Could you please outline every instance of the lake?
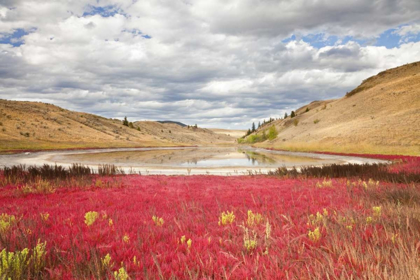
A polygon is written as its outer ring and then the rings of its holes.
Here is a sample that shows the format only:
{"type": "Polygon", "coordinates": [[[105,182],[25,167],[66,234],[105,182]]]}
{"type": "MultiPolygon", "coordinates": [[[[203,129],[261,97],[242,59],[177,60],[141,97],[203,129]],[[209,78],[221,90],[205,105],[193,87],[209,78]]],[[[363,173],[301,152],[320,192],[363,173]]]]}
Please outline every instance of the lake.
{"type": "Polygon", "coordinates": [[[280,167],[318,166],[327,164],[364,163],[381,162],[375,159],[308,153],[301,153],[281,151],[274,151],[249,147],[240,146],[238,147],[188,147],[166,148],[138,148],[116,149],[99,149],[72,151],[54,151],[16,154],[12,155],[0,155],[0,166],[9,166],[17,164],[33,165],[56,164],[68,166],[74,163],[78,163],[96,168],[101,164],[113,164],[131,172],[146,174],[218,174],[222,175],[231,174],[246,174],[251,171],[265,173],[280,167]]]}

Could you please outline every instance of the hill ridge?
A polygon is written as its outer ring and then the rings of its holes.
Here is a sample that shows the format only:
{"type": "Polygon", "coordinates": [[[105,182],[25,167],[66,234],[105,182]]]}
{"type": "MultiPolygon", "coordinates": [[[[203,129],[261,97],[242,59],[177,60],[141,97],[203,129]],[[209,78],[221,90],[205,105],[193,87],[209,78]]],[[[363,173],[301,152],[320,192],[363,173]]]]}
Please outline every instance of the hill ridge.
{"type": "Polygon", "coordinates": [[[167,146],[214,145],[223,145],[235,143],[235,138],[227,135],[218,134],[211,131],[199,128],[193,130],[173,123],[163,123],[149,121],[135,122],[132,128],[123,125],[123,121],[116,119],[110,119],[89,113],[72,111],[48,103],[25,101],[15,101],[0,99],[0,151],[26,149],[55,149],[78,148],[134,147],[167,146]]]}

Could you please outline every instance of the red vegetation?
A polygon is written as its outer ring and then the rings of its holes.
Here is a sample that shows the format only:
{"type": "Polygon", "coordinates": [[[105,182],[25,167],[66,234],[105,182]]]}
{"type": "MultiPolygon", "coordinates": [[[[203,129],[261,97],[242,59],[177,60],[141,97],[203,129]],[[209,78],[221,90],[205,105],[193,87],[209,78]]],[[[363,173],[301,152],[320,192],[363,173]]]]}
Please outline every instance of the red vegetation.
{"type": "MultiPolygon", "coordinates": [[[[23,194],[21,186],[7,186],[0,189],[0,212],[15,216],[18,220],[8,229],[0,232],[0,249],[12,252],[35,247],[37,241],[46,242],[47,251],[44,270],[28,277],[61,279],[100,278],[114,277],[114,273],[123,267],[131,278],[230,279],[310,279],[362,277],[410,276],[418,268],[420,232],[418,211],[419,185],[396,185],[388,183],[364,182],[353,179],[326,180],[314,179],[280,179],[262,176],[221,177],[212,176],[129,176],[93,177],[92,187],[57,187],[53,193],[23,194]],[[232,224],[219,224],[222,212],[233,212],[235,218],[232,224]],[[89,227],[85,222],[85,213],[95,211],[100,215],[89,227]],[[407,199],[394,204],[392,199],[399,195],[407,199]],[[163,219],[163,224],[153,221],[152,216],[163,219]],[[109,264],[103,263],[107,253],[111,258],[109,264]],[[378,214],[372,207],[381,207],[378,214]],[[256,216],[249,218],[249,210],[256,216]]],[[[124,275],[115,274],[117,279],[124,279],[124,275]]]]}

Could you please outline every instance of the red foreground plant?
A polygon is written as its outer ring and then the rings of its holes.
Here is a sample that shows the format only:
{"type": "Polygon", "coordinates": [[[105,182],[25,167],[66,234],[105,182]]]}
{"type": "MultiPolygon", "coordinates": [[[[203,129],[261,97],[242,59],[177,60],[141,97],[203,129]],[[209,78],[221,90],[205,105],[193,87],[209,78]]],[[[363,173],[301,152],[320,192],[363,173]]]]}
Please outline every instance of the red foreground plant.
{"type": "Polygon", "coordinates": [[[69,186],[57,189],[52,193],[23,193],[18,190],[21,186],[7,186],[0,189],[0,238],[0,251],[9,257],[14,252],[12,260],[19,269],[12,268],[11,263],[0,260],[0,278],[12,277],[18,270],[22,278],[57,279],[105,278],[128,279],[144,278],[211,279],[298,279],[385,278],[391,276],[404,280],[419,274],[420,222],[420,199],[419,186],[359,180],[355,178],[339,179],[281,179],[264,176],[219,177],[215,176],[129,176],[95,178],[91,187],[69,186]],[[38,253],[40,244],[45,244],[44,254],[38,253]],[[20,253],[28,250],[26,258],[20,253]]]}

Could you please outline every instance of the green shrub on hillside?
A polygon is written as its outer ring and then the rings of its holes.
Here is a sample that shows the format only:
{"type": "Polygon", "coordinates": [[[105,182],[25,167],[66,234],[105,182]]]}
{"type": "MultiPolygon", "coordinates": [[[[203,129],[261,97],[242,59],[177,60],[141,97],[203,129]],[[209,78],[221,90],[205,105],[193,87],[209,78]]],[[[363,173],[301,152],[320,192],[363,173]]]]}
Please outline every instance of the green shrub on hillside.
{"type": "Polygon", "coordinates": [[[271,140],[275,139],[277,137],[278,133],[274,125],[270,127],[268,134],[268,139],[271,140]]]}

